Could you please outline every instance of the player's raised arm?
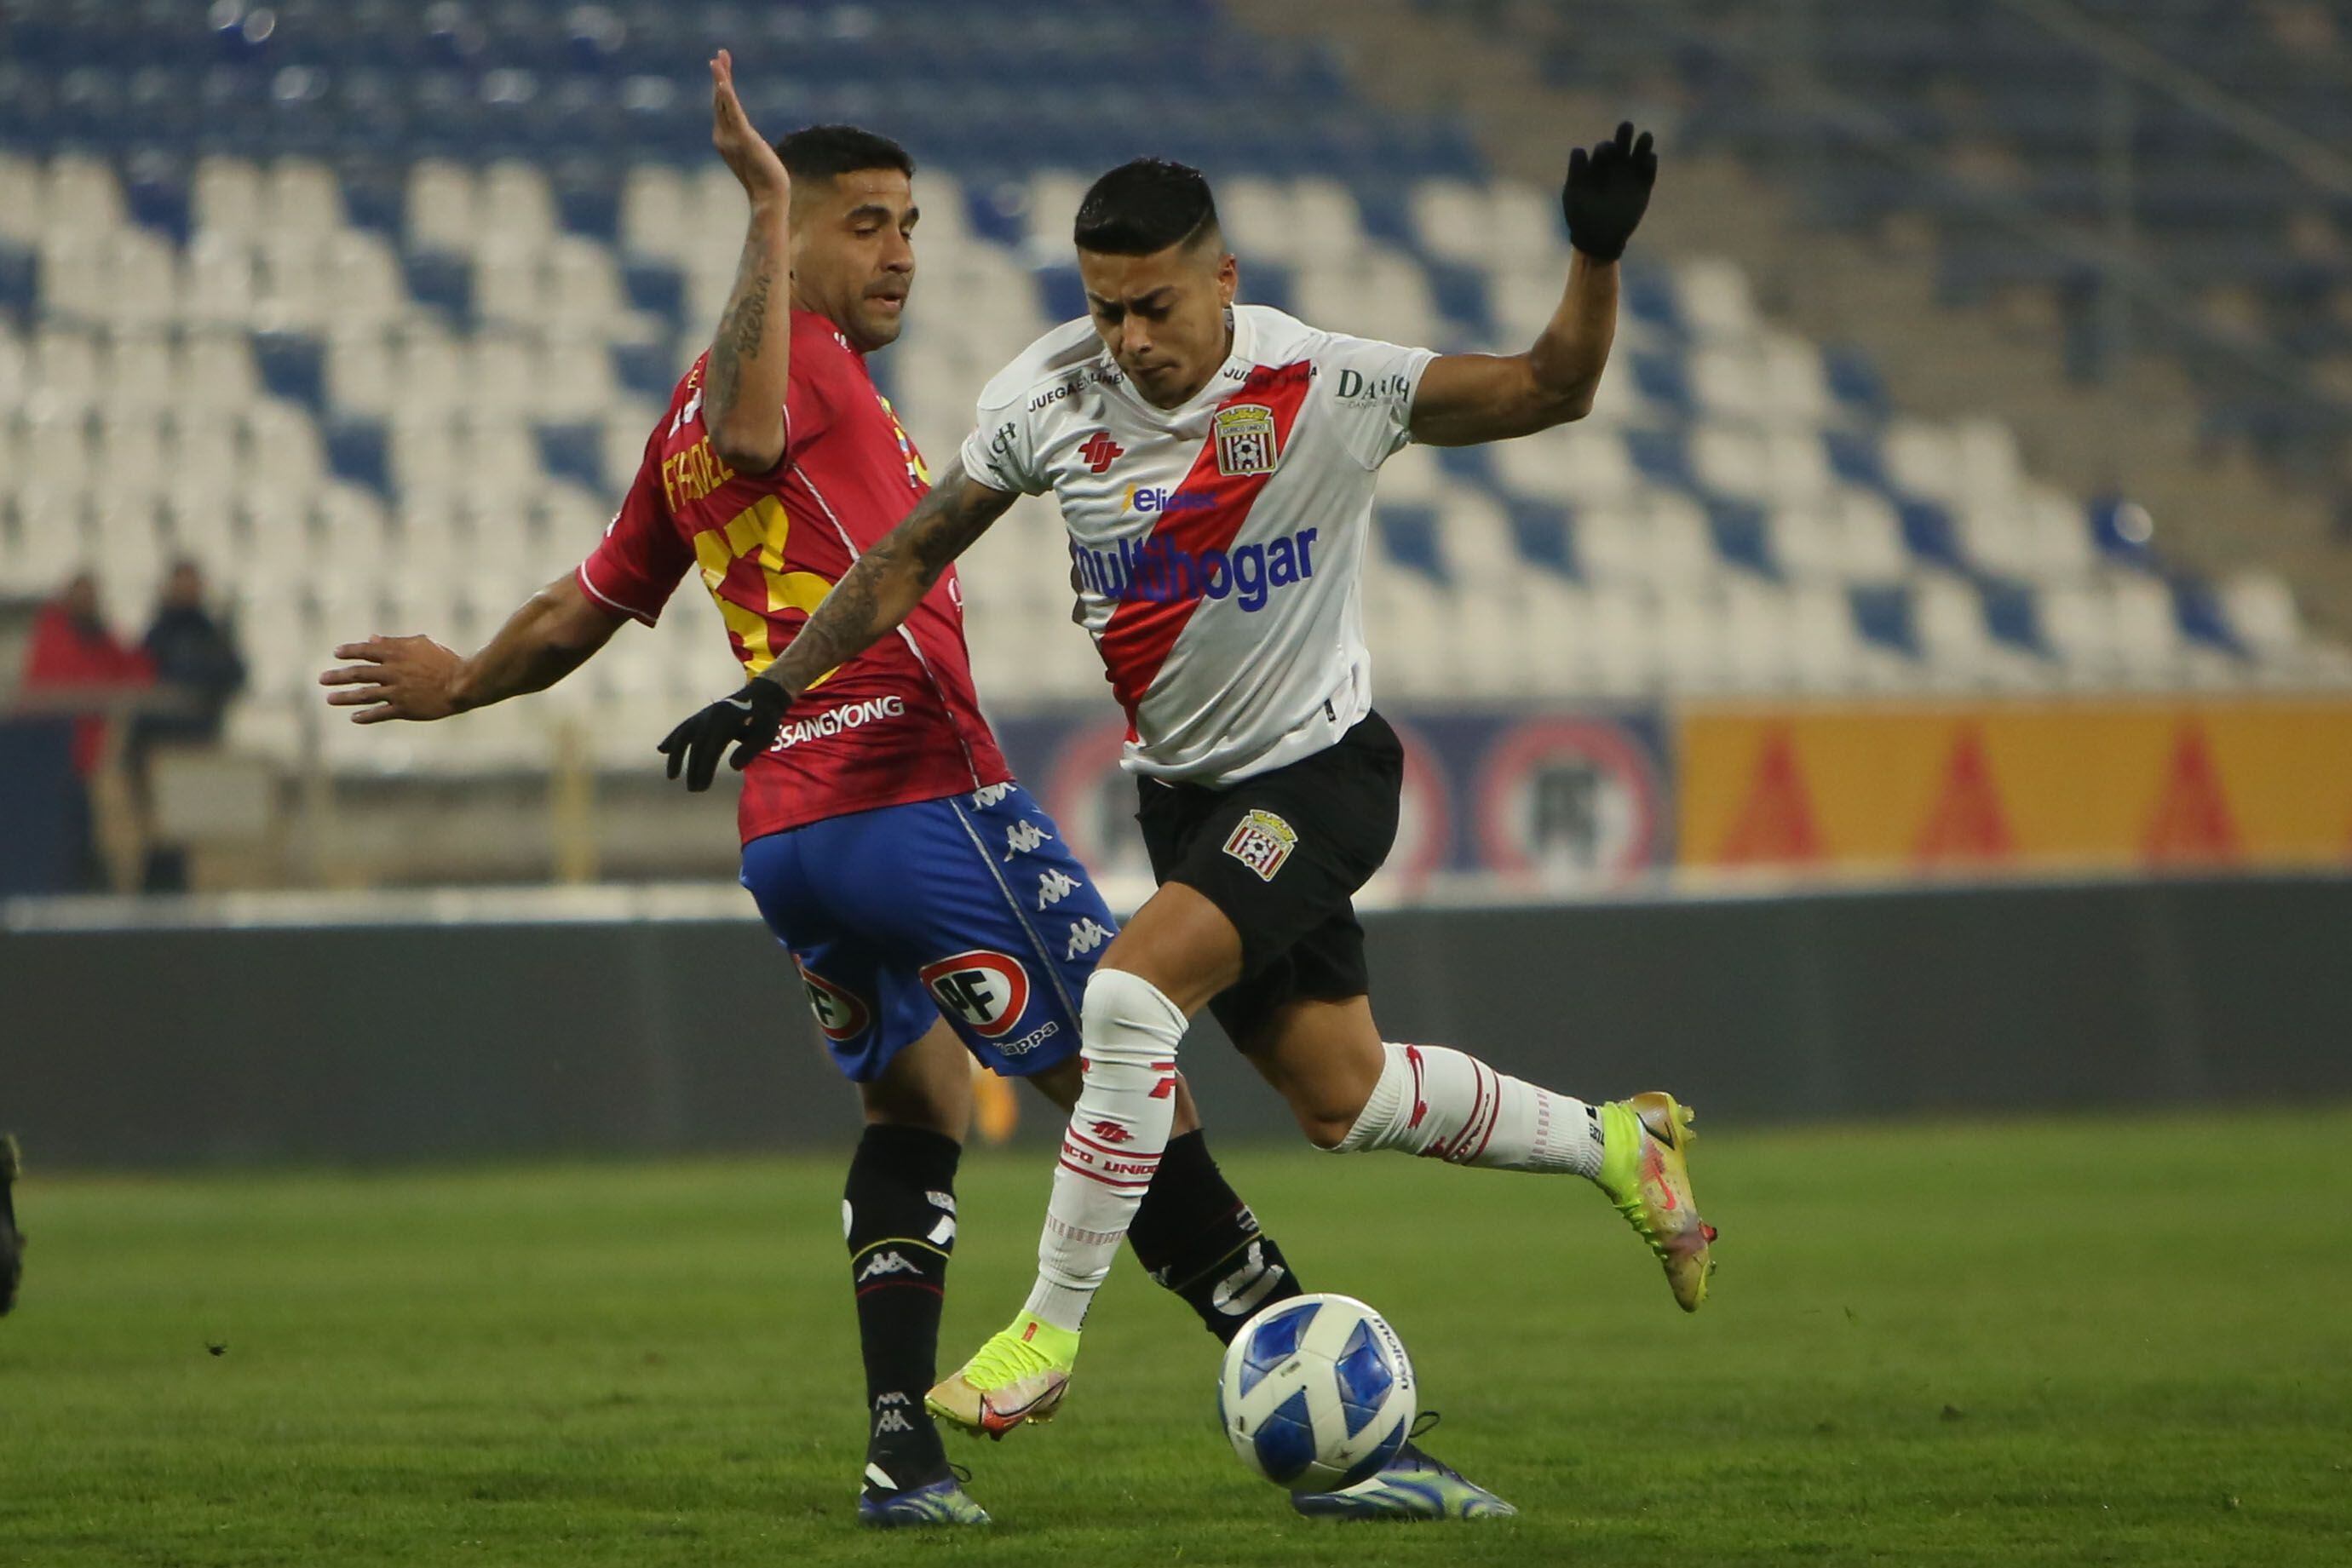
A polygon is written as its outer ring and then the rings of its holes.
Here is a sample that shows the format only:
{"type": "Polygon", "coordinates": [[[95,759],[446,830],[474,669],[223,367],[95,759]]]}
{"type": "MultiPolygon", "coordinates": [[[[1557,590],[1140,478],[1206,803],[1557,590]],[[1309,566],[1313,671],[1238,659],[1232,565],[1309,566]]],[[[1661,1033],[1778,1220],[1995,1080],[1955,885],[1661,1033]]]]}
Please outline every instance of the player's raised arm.
{"type": "Polygon", "coordinates": [[[1008,509],[1015,497],[966,477],[960,459],[951,462],[941,479],[894,529],[859,557],[794,635],[783,653],[733,695],[710,705],[678,726],[660,744],[671,779],[684,772],[689,790],[707,790],[714,778],[719,755],[731,746],[730,766],[740,770],[773,740],[792,703],[823,674],[853,658],[903,622],[953,560],[1008,509]]]}
{"type": "Polygon", "coordinates": [[[320,685],[337,688],[326,699],[331,706],[356,707],[352,722],[367,724],[394,720],[434,721],[514,696],[545,689],[583,664],[611,638],[623,617],[592,601],[571,573],[538,591],[514,612],[487,645],[467,657],[423,635],[376,637],[336,647],[334,656],[358,662],[320,674],[320,685]]]}
{"type": "Polygon", "coordinates": [[[1463,445],[1516,437],[1581,418],[1590,412],[1613,340],[1619,289],[1618,260],[1646,208],[1656,172],[1656,157],[1647,131],[1637,139],[1629,122],[1609,141],[1573,151],[1561,197],[1574,253],[1563,300],[1532,349],[1516,356],[1444,355],[1431,362],[1419,385],[1409,423],[1413,439],[1433,445],[1463,445]]]}
{"type": "Polygon", "coordinates": [[[709,353],[703,408],[704,424],[718,455],[739,473],[765,474],[785,455],[786,435],[783,413],[789,373],[791,268],[789,226],[791,179],[779,155],[752,128],[734,89],[730,53],[723,48],[709,64],[713,81],[713,146],[746,190],[751,210],[737,277],[709,353]]]}

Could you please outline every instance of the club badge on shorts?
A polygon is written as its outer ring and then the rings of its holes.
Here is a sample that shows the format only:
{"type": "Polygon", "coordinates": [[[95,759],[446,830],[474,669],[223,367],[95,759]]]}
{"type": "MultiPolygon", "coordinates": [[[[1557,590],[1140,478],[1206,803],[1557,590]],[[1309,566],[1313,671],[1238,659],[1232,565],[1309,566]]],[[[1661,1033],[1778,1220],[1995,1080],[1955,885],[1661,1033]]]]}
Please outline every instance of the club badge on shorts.
{"type": "Polygon", "coordinates": [[[1237,860],[1269,883],[1297,844],[1297,834],[1285,820],[1270,811],[1253,809],[1237,824],[1223,847],[1224,852],[1237,860]]]}
{"type": "Polygon", "coordinates": [[[1220,474],[1231,477],[1273,473],[1278,462],[1278,446],[1273,409],[1263,404],[1241,404],[1220,409],[1214,416],[1213,425],[1220,474]]]}

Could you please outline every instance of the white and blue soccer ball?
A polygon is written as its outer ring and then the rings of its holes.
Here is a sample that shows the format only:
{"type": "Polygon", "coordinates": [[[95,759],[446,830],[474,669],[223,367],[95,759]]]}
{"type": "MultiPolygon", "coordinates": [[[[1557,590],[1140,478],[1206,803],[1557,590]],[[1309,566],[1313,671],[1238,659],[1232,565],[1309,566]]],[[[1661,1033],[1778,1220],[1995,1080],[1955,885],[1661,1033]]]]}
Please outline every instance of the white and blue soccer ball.
{"type": "Polygon", "coordinates": [[[1220,1419],[1238,1456],[1264,1478],[1293,1491],[1336,1491],[1367,1479],[1388,1464],[1406,1441],[1417,1409],[1412,1368],[1402,1343],[1390,1324],[1364,1302],[1341,1294],[1307,1294],[1274,1304],[1255,1314],[1232,1341],[1224,1359],[1219,1394],[1220,1419]]]}

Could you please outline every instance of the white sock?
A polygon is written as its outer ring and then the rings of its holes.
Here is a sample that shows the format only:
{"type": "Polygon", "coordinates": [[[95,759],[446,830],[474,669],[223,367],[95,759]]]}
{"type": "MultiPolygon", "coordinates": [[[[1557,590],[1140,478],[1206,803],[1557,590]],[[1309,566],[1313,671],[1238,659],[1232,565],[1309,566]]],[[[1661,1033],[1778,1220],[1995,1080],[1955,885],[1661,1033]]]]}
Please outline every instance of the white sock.
{"type": "Polygon", "coordinates": [[[1188,1020],[1181,1009],[1152,984],[1127,971],[1097,967],[1088,981],[1081,1009],[1084,1082],[1064,1138],[1039,1249],[1039,1275],[1024,1311],[1058,1327],[1076,1333],[1109,1269],[1167,1145],[1175,1112],[1176,1051],[1188,1020]]]}
{"type": "Polygon", "coordinates": [[[1374,1090],[1336,1153],[1393,1149],[1467,1166],[1550,1173],[1569,1172],[1597,1179],[1605,1145],[1599,1113],[1583,1102],[1503,1074],[1464,1052],[1444,1047],[1385,1043],[1386,1062],[1374,1090]]]}

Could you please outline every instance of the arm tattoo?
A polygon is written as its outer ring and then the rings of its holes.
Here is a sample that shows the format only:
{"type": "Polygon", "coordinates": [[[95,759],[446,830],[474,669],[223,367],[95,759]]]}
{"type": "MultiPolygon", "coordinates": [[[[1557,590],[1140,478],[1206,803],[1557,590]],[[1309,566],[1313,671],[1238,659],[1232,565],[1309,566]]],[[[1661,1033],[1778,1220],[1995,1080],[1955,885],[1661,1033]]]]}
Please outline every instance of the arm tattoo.
{"type": "Polygon", "coordinates": [[[900,623],[951,562],[1003,513],[1011,498],[994,506],[967,504],[966,483],[960,464],[951,464],[940,482],[887,536],[862,553],[805,622],[768,674],[796,694],[825,672],[853,658],[900,623]]]}
{"type": "Polygon", "coordinates": [[[715,417],[723,417],[735,402],[743,363],[759,356],[774,272],[762,238],[756,234],[747,238],[732,297],[714,339],[707,368],[707,403],[715,417]]]}

